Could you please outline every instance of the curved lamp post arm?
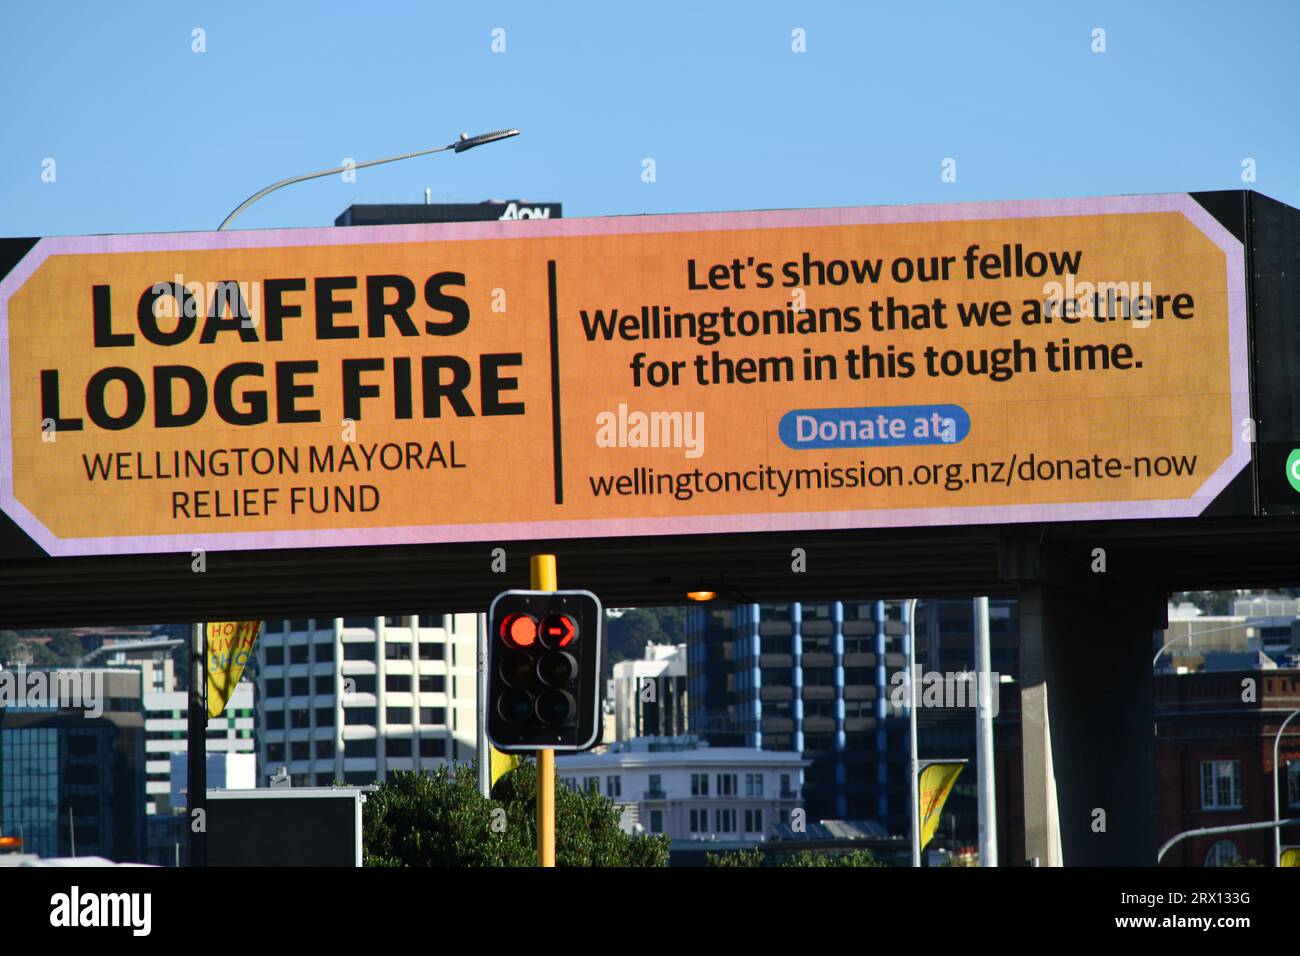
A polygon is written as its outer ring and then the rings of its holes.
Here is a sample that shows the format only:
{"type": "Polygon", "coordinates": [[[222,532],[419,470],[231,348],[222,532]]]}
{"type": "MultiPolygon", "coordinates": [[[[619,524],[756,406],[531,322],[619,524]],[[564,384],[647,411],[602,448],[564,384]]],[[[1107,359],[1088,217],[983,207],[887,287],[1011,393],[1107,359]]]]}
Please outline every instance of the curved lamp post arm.
{"type": "Polygon", "coordinates": [[[218,227],[218,231],[224,230],[247,208],[264,196],[283,187],[303,181],[341,173],[349,170],[360,169],[417,157],[448,151],[459,153],[486,143],[519,135],[519,129],[507,129],[470,137],[464,134],[455,142],[444,146],[357,163],[283,179],[255,193],[233,210],[218,227]]]}
{"type": "MultiPolygon", "coordinates": [[[[1273,752],[1273,786],[1274,808],[1274,822],[1278,821],[1280,816],[1280,776],[1278,763],[1280,741],[1287,726],[1296,716],[1300,715],[1300,708],[1290,714],[1282,723],[1275,737],[1273,752]]],[[[1281,841],[1280,828],[1274,828],[1274,867],[1280,867],[1281,849],[1281,841]]]]}

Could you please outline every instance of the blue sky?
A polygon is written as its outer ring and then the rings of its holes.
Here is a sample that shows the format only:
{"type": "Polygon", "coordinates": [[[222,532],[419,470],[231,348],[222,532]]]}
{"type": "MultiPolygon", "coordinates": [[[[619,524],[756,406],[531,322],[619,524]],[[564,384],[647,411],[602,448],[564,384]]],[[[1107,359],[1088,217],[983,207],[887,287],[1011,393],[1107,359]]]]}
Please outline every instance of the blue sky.
{"type": "Polygon", "coordinates": [[[441,202],[515,197],[564,202],[566,216],[1000,199],[1242,188],[1242,160],[1254,159],[1259,191],[1300,207],[1299,3],[809,3],[520,4],[213,2],[8,2],[0,8],[0,236],[212,229],[247,195],[284,176],[449,142],[459,133],[517,126],[521,137],[460,155],[438,155],[290,187],[258,203],[238,221],[241,228],[326,225],[351,202],[421,201],[426,185],[441,202]],[[941,163],[955,158],[957,181],[941,182],[941,163]],[[195,27],[206,30],[206,53],[191,52],[195,27]],[[806,31],[807,53],[790,50],[795,28],[806,31]],[[654,158],[656,182],[642,182],[642,161],[654,158]],[[492,30],[505,30],[505,53],[492,52],[492,30]],[[1090,49],[1098,26],[1106,31],[1104,54],[1090,49]],[[55,182],[41,182],[45,159],[55,159],[55,182]]]}

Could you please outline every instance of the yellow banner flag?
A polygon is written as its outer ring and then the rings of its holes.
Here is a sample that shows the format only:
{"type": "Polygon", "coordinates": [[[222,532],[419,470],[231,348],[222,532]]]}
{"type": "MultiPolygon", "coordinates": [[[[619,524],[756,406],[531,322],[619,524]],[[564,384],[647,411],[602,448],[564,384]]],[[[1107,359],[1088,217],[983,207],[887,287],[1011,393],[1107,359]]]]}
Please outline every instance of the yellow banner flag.
{"type": "Polygon", "coordinates": [[[924,848],[932,838],[937,829],[943,807],[964,765],[959,763],[934,763],[925,767],[920,776],[919,783],[919,813],[921,824],[921,847],[924,848]]]}
{"type": "Polygon", "coordinates": [[[504,753],[489,745],[491,765],[490,774],[490,786],[494,786],[500,777],[514,769],[519,765],[520,759],[517,755],[504,753]]]}
{"type": "Polygon", "coordinates": [[[261,621],[246,622],[222,622],[205,624],[207,655],[207,709],[209,718],[215,718],[223,713],[241,678],[246,665],[252,654],[261,629],[261,621]]]}
{"type": "Polygon", "coordinates": [[[1279,864],[1282,867],[1300,867],[1300,848],[1289,848],[1281,853],[1279,864]]]}

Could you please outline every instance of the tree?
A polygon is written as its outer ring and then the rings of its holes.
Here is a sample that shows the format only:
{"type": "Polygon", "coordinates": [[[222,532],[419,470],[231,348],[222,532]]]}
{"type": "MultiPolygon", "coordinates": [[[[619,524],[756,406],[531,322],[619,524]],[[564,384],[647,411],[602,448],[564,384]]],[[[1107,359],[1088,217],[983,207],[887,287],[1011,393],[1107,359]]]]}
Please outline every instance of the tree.
{"type": "Polygon", "coordinates": [[[58,664],[75,664],[85,655],[86,651],[84,644],[79,638],[69,633],[58,633],[48,642],[47,648],[58,664]]]}
{"type": "MultiPolygon", "coordinates": [[[[490,801],[479,794],[474,763],[440,767],[432,773],[399,773],[368,796],[363,815],[364,863],[368,866],[533,866],[536,862],[536,763],[526,759],[520,766],[497,781],[490,801]]],[[[632,836],[619,828],[620,812],[610,800],[592,792],[576,792],[563,785],[556,787],[556,862],[558,866],[666,866],[669,840],[666,836],[632,836]]]]}
{"type": "Polygon", "coordinates": [[[622,660],[643,658],[644,646],[649,642],[675,644],[684,642],[684,626],[686,609],[679,607],[660,608],[631,608],[616,616],[610,615],[607,619],[607,676],[612,675],[612,665],[622,660]]]}

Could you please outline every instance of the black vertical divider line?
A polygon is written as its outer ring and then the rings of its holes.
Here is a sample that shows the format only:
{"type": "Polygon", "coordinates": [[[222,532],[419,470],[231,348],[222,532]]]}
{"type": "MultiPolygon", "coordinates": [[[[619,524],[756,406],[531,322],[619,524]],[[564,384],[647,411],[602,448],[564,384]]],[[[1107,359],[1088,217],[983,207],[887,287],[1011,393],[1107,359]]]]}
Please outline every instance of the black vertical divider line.
{"type": "Polygon", "coordinates": [[[548,260],[548,273],[551,392],[554,499],[556,505],[563,504],[563,470],[561,436],[560,385],[556,260],[548,260]]]}

